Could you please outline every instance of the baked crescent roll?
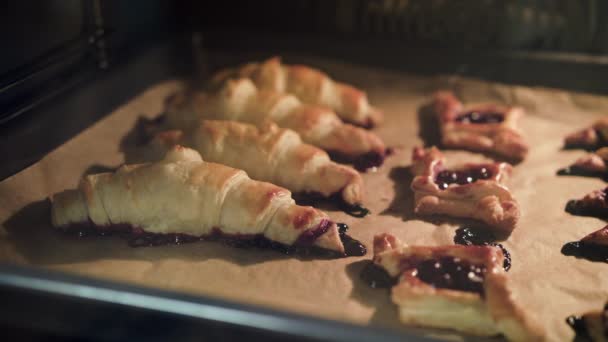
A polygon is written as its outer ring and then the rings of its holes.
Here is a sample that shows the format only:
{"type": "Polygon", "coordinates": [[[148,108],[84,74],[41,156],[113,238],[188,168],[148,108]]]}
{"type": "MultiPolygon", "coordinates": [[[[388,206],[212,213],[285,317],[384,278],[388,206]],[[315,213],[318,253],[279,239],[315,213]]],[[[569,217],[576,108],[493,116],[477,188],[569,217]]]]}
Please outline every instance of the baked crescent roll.
{"type": "Polygon", "coordinates": [[[206,161],[218,163],[244,170],[253,179],[270,182],[299,193],[317,193],[327,197],[336,193],[340,193],[344,202],[352,206],[361,205],[363,194],[363,180],[360,174],[351,167],[335,163],[330,160],[326,152],[311,145],[303,143],[299,135],[292,130],[280,128],[272,122],[267,122],[259,127],[249,124],[233,121],[201,120],[198,125],[184,131],[176,130],[162,132],[156,135],[153,142],[164,149],[177,145],[189,146],[198,151],[206,161]]]}
{"type": "Polygon", "coordinates": [[[465,106],[450,91],[441,91],[434,94],[434,105],[439,121],[441,131],[442,143],[445,147],[466,149],[474,151],[491,152],[513,160],[521,160],[527,155],[529,147],[521,135],[517,125],[518,120],[525,113],[521,107],[507,107],[491,103],[473,104],[465,106]]]}
{"type": "Polygon", "coordinates": [[[415,212],[421,214],[443,214],[458,217],[472,218],[483,221],[499,232],[510,233],[515,227],[520,215],[518,204],[505,184],[512,171],[511,165],[503,163],[465,164],[453,169],[446,169],[444,155],[435,147],[427,149],[416,147],[413,152],[412,171],[415,177],[410,185],[415,194],[415,212]]]}
{"type": "Polygon", "coordinates": [[[222,70],[215,74],[211,81],[212,86],[218,87],[228,80],[233,79],[246,78],[251,79],[259,89],[292,94],[305,103],[324,106],[330,108],[337,113],[342,120],[362,127],[371,127],[380,123],[384,117],[380,111],[370,105],[365,92],[344,83],[336,82],[319,70],[302,65],[283,65],[279,57],[274,57],[265,61],[246,64],[235,68],[222,70]]]}
{"type": "Polygon", "coordinates": [[[503,267],[503,255],[500,248],[492,246],[469,246],[453,245],[432,247],[428,246],[407,246],[391,234],[382,234],[374,237],[374,251],[373,262],[387,272],[390,277],[398,278],[398,282],[392,289],[392,301],[398,306],[399,318],[404,324],[452,329],[475,335],[490,336],[501,334],[511,341],[537,341],[544,340],[544,331],[518,304],[508,286],[508,279],[503,267]]]}
{"type": "Polygon", "coordinates": [[[596,342],[604,342],[608,341],[608,304],[605,304],[602,310],[588,312],[580,316],[569,316],[565,321],[576,331],[576,340],[580,340],[596,342]]]}
{"type": "Polygon", "coordinates": [[[387,152],[384,144],[381,139],[374,134],[358,127],[344,123],[330,110],[323,107],[312,105],[303,105],[296,97],[269,90],[258,90],[254,84],[248,79],[229,80],[217,93],[176,94],[167,100],[167,124],[171,127],[181,129],[190,127],[197,124],[200,119],[229,120],[246,122],[258,125],[266,121],[272,121],[282,127],[291,129],[299,134],[305,142],[351,160],[368,160],[373,161],[374,166],[381,164],[387,152]]]}
{"type": "Polygon", "coordinates": [[[115,172],[85,176],[76,190],[68,190],[52,196],[52,225],[65,230],[82,225],[90,224],[99,230],[111,230],[113,226],[128,226],[132,234],[144,233],[160,235],[167,234],[179,234],[196,237],[223,236],[235,239],[264,239],[286,246],[315,246],[344,255],[344,247],[336,224],[332,222],[326,214],[314,208],[296,205],[289,191],[275,185],[250,179],[244,171],[213,163],[203,161],[199,153],[191,149],[176,146],[159,162],[148,164],[124,165],[115,172]]]}

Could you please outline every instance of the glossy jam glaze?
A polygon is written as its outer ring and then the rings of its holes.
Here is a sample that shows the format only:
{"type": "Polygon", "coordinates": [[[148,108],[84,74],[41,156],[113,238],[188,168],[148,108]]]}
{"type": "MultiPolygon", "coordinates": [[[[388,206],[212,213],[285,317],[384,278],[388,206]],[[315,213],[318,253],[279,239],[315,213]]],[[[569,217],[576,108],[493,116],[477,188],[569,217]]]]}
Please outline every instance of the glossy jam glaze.
{"type": "Polygon", "coordinates": [[[390,288],[397,284],[397,278],[392,277],[381,267],[377,265],[370,261],[369,263],[365,265],[360,274],[360,277],[365,284],[372,288],[390,288]]]}
{"type": "Polygon", "coordinates": [[[568,256],[574,256],[578,258],[581,258],[596,262],[608,262],[608,246],[605,246],[582,242],[583,241],[573,241],[565,244],[561,249],[561,253],[568,256]]]}
{"type": "Polygon", "coordinates": [[[576,165],[574,165],[561,169],[557,170],[557,175],[564,176],[573,176],[594,177],[598,177],[604,180],[608,181],[608,174],[604,172],[594,171],[589,170],[580,167],[576,165]]]}
{"type": "Polygon", "coordinates": [[[306,193],[295,193],[291,195],[295,200],[298,205],[307,205],[314,206],[320,203],[326,202],[330,203],[334,205],[342,211],[353,217],[361,218],[367,216],[370,212],[368,209],[360,205],[353,205],[345,203],[340,192],[334,194],[329,197],[326,197],[319,193],[313,193],[310,192],[306,193]]]}
{"type": "Polygon", "coordinates": [[[462,245],[493,246],[499,247],[502,251],[504,256],[503,267],[506,272],[511,268],[512,262],[510,252],[501,244],[496,242],[496,236],[486,229],[477,229],[470,227],[462,227],[457,229],[454,238],[454,243],[462,245]]]}
{"type": "Polygon", "coordinates": [[[366,246],[359,241],[353,238],[347,234],[349,228],[347,224],[343,223],[337,223],[338,228],[341,240],[344,246],[346,256],[362,256],[366,254],[367,250],[366,246]]]}
{"type": "Polygon", "coordinates": [[[418,264],[413,274],[420,280],[437,288],[441,288],[478,293],[483,295],[483,281],[485,277],[486,269],[485,265],[480,265],[472,264],[459,258],[448,256],[435,259],[424,260],[418,264]]]}
{"type": "Polygon", "coordinates": [[[382,153],[371,151],[354,159],[353,163],[353,167],[357,170],[361,172],[365,172],[369,169],[374,167],[378,167],[382,165],[387,155],[386,153],[382,153]]]}
{"type": "Polygon", "coordinates": [[[127,240],[128,245],[132,247],[147,247],[171,244],[181,244],[202,241],[217,241],[233,247],[242,248],[249,248],[253,247],[267,249],[272,249],[288,255],[334,258],[366,255],[366,246],[346,234],[345,230],[340,232],[340,237],[345,247],[345,254],[317,247],[312,245],[316,239],[328,230],[331,225],[330,221],[325,220],[317,228],[312,230],[304,236],[300,236],[294,245],[289,246],[284,244],[272,241],[259,234],[225,234],[215,227],[210,234],[203,236],[197,236],[176,233],[162,234],[146,232],[140,228],[125,224],[118,224],[106,226],[97,226],[91,222],[74,224],[58,229],[62,233],[80,238],[95,236],[117,236],[127,240]]]}
{"type": "Polygon", "coordinates": [[[450,184],[457,184],[462,185],[474,183],[475,181],[488,179],[493,177],[494,175],[492,171],[489,167],[482,165],[477,166],[461,170],[443,170],[437,173],[435,178],[435,182],[441,190],[447,189],[450,184]]]}
{"type": "Polygon", "coordinates": [[[486,110],[473,110],[460,114],[455,118],[455,121],[460,123],[475,124],[487,124],[500,123],[504,121],[504,113],[496,111],[486,110]]]}
{"type": "Polygon", "coordinates": [[[384,149],[384,151],[371,151],[367,153],[354,157],[345,155],[339,152],[329,151],[332,160],[341,163],[347,164],[352,163],[355,169],[361,172],[366,172],[368,169],[381,166],[384,162],[386,158],[394,153],[394,149],[389,147],[384,149]]]}
{"type": "Polygon", "coordinates": [[[575,316],[573,315],[566,318],[566,323],[575,331],[576,335],[577,338],[585,340],[590,340],[590,337],[587,330],[584,320],[581,316],[575,316]]]}

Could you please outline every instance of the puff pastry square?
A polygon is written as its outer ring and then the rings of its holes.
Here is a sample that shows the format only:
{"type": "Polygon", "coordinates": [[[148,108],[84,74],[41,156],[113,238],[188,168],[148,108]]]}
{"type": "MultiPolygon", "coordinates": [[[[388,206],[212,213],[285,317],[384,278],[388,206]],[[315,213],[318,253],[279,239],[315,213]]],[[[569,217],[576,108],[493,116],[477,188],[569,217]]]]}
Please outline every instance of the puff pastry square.
{"type": "Polygon", "coordinates": [[[390,234],[381,234],[374,237],[374,251],[373,262],[385,270],[389,275],[398,279],[398,283],[392,289],[392,301],[398,306],[399,318],[404,324],[440,328],[447,328],[475,335],[490,336],[501,334],[511,341],[526,341],[543,340],[544,333],[538,324],[526,315],[515,299],[508,287],[506,274],[503,268],[503,255],[500,248],[491,246],[468,246],[454,245],[434,247],[424,246],[407,246],[390,234]]]}
{"type": "Polygon", "coordinates": [[[453,169],[446,169],[444,155],[435,147],[427,149],[416,147],[413,151],[412,171],[415,176],[410,187],[415,192],[415,212],[422,215],[443,214],[458,217],[471,218],[483,221],[493,228],[498,232],[509,234],[515,227],[520,215],[519,206],[509,190],[504,184],[512,173],[512,166],[506,163],[465,164],[453,169]]]}
{"type": "Polygon", "coordinates": [[[110,232],[118,227],[134,236],[148,234],[158,237],[163,236],[201,238],[218,236],[239,240],[266,241],[283,246],[314,247],[332,251],[339,255],[345,255],[342,237],[337,225],[323,212],[314,208],[296,205],[288,190],[275,185],[250,179],[244,171],[213,163],[203,161],[198,152],[176,145],[160,162],[135,165],[124,165],[115,172],[90,175],[83,178],[78,189],[65,191],[51,197],[52,207],[51,217],[53,226],[63,230],[88,226],[102,232],[110,232]]]}
{"type": "Polygon", "coordinates": [[[454,148],[493,153],[515,161],[524,160],[529,148],[518,128],[517,123],[524,113],[523,109],[519,107],[502,106],[490,103],[474,104],[465,106],[456,98],[452,92],[441,91],[434,94],[434,108],[438,117],[443,147],[454,148]]]}

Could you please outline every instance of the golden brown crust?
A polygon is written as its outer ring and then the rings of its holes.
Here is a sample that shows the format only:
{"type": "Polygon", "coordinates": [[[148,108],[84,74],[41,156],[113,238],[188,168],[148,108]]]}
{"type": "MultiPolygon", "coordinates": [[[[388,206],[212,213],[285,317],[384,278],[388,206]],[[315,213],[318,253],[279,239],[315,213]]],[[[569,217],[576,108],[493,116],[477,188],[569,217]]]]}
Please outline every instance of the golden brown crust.
{"type": "Polygon", "coordinates": [[[270,182],[285,187],[294,192],[317,193],[326,197],[339,192],[345,203],[352,205],[362,204],[363,198],[363,179],[357,171],[350,167],[332,162],[326,152],[311,145],[303,143],[298,135],[291,130],[279,128],[275,123],[267,122],[257,127],[253,125],[232,121],[201,120],[199,124],[186,131],[173,130],[159,133],[153,141],[152,147],[162,151],[175,145],[187,145],[197,150],[206,160],[245,170],[254,179],[270,182]]]}
{"type": "Polygon", "coordinates": [[[117,172],[85,176],[78,190],[70,190],[54,196],[52,200],[52,223],[55,227],[64,228],[71,225],[91,222],[98,227],[121,224],[130,226],[151,233],[162,234],[177,233],[198,236],[207,236],[218,230],[224,234],[234,236],[263,236],[267,239],[287,245],[294,245],[304,233],[309,243],[344,254],[344,246],[340,240],[336,224],[331,222],[326,214],[314,208],[296,205],[288,190],[272,184],[251,180],[244,171],[213,163],[203,161],[197,152],[178,145],[171,149],[162,161],[155,163],[123,166],[117,172]]]}
{"type": "Polygon", "coordinates": [[[375,153],[383,157],[386,153],[386,148],[381,139],[371,132],[342,122],[330,109],[314,105],[305,105],[293,96],[269,90],[258,90],[254,84],[248,79],[229,80],[218,92],[211,94],[202,93],[177,95],[168,100],[166,109],[168,125],[172,128],[185,129],[194,125],[201,119],[230,120],[240,121],[257,125],[266,121],[273,121],[281,127],[292,129],[300,135],[305,142],[331,152],[335,152],[353,159],[371,153],[375,153]]]}
{"type": "MultiPolygon", "coordinates": [[[[435,180],[438,173],[444,169],[444,158],[441,152],[435,147],[427,149],[416,147],[413,152],[413,157],[412,171],[415,177],[412,182],[411,187],[415,194],[415,212],[421,214],[444,214],[459,217],[465,217],[477,219],[504,233],[510,233],[515,227],[520,215],[518,204],[504,184],[512,173],[512,167],[506,163],[497,163],[479,164],[488,170],[491,177],[487,179],[481,179],[471,183],[462,185],[456,184],[451,184],[445,189],[441,190],[435,180]]],[[[463,168],[475,167],[475,164],[464,164],[463,168]]]]}
{"type": "Polygon", "coordinates": [[[472,104],[465,107],[450,91],[439,91],[434,96],[434,107],[439,119],[439,123],[442,137],[442,143],[445,147],[466,149],[474,151],[491,152],[516,161],[524,159],[528,152],[529,147],[521,135],[517,126],[517,122],[524,113],[521,107],[510,107],[487,103],[483,104],[472,104]],[[501,113],[505,119],[499,123],[475,123],[459,122],[457,119],[460,115],[472,111],[490,111],[496,113],[501,113]]]}
{"type": "Polygon", "coordinates": [[[374,263],[383,268],[393,277],[399,276],[399,282],[392,290],[392,301],[399,306],[400,319],[407,324],[455,329],[468,333],[487,336],[502,334],[509,340],[518,341],[539,341],[544,339],[544,332],[540,326],[526,314],[516,302],[507,285],[507,278],[502,266],[504,256],[499,248],[491,246],[465,246],[455,245],[434,247],[416,246],[407,246],[390,234],[381,234],[374,237],[374,263]],[[452,289],[438,288],[417,278],[417,265],[426,260],[437,260],[443,257],[454,257],[474,265],[482,265],[487,269],[483,281],[484,297],[478,293],[452,289]]]}
{"type": "Polygon", "coordinates": [[[259,63],[250,63],[231,69],[223,70],[214,75],[210,83],[213,88],[219,88],[230,79],[243,78],[249,78],[261,89],[267,89],[278,92],[293,94],[303,102],[328,107],[335,111],[343,120],[360,126],[369,127],[379,124],[383,118],[382,113],[370,105],[365,92],[343,83],[335,82],[324,73],[316,69],[301,65],[283,65],[279,57],[274,57],[259,63]]]}

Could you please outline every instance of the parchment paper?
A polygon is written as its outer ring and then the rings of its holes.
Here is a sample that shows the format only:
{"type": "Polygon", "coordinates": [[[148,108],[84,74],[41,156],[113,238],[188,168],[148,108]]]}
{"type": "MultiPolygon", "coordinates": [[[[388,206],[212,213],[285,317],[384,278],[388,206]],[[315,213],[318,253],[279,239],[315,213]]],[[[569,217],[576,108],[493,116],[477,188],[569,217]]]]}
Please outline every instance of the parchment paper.
{"type": "MultiPolygon", "coordinates": [[[[564,243],[576,240],[604,225],[600,219],[572,216],[563,211],[567,200],[580,197],[590,191],[605,186],[603,181],[591,178],[555,176],[556,170],[571,163],[585,152],[560,150],[563,136],[592,122],[596,117],[608,111],[608,98],[549,89],[511,86],[454,77],[423,77],[314,58],[299,60],[322,68],[338,79],[350,82],[368,91],[371,102],[386,112],[386,122],[376,130],[389,146],[397,147],[396,151],[377,172],[365,174],[367,197],[365,203],[374,214],[360,220],[326,207],[336,221],[349,223],[352,235],[367,244],[370,250],[366,257],[331,260],[302,260],[270,251],[255,249],[239,249],[208,242],[145,248],[129,248],[125,241],[117,237],[76,239],[62,235],[51,230],[47,196],[67,188],[75,188],[82,174],[119,166],[125,158],[119,147],[139,116],[153,117],[161,113],[163,98],[183,85],[178,81],[169,81],[154,85],[32,166],[0,183],[0,261],[45,268],[158,288],[213,296],[331,319],[382,326],[412,331],[398,323],[396,307],[390,302],[388,289],[369,289],[359,278],[360,270],[371,257],[371,242],[375,234],[388,231],[411,245],[451,244],[459,220],[417,218],[412,214],[413,198],[409,185],[411,178],[408,170],[412,147],[421,143],[420,130],[424,125],[425,106],[432,91],[442,88],[452,89],[466,101],[493,101],[523,106],[528,114],[522,121],[523,130],[532,148],[527,159],[515,167],[511,187],[524,212],[517,228],[505,243],[513,258],[513,266],[509,273],[511,289],[530,314],[542,322],[552,340],[572,339],[573,334],[563,320],[568,315],[602,307],[608,296],[608,265],[565,256],[559,252],[564,243]]],[[[484,159],[480,154],[459,151],[446,151],[447,157],[454,162],[484,159]]],[[[417,329],[418,332],[457,340],[467,338],[453,333],[417,329]]]]}

